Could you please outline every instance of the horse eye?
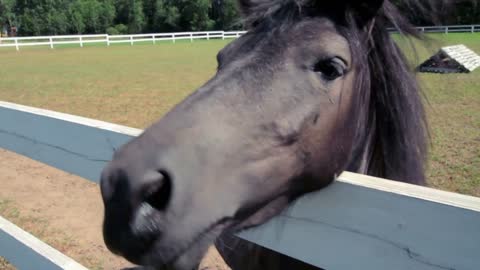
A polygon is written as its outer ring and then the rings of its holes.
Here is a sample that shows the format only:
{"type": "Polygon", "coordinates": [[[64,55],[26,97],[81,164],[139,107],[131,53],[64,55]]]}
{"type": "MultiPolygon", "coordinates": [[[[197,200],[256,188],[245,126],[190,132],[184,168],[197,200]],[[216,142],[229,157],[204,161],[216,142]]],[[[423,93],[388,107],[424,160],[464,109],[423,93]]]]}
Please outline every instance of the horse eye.
{"type": "Polygon", "coordinates": [[[345,63],[344,65],[343,61],[337,58],[334,58],[330,59],[322,60],[316,63],[313,68],[313,72],[320,73],[324,79],[328,81],[332,81],[344,75],[346,70],[345,63]]]}

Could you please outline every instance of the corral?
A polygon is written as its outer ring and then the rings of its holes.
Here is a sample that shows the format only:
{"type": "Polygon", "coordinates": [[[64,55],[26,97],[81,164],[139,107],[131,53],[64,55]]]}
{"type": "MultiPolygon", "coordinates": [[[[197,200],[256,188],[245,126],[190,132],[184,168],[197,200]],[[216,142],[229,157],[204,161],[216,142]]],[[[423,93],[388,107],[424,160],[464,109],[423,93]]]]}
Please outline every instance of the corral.
{"type": "MultiPolygon", "coordinates": [[[[0,50],[0,55],[4,68],[0,72],[0,99],[13,102],[65,112],[137,127],[144,127],[157,118],[182,99],[215,72],[215,53],[225,45],[225,41],[202,41],[191,44],[187,42],[129,47],[125,46],[93,47],[81,50],[77,48],[60,48],[53,51],[33,48],[19,52],[0,50]]],[[[468,75],[421,75],[430,104],[429,115],[432,131],[433,146],[429,177],[430,184],[439,188],[478,196],[480,192],[480,159],[478,155],[480,119],[479,111],[480,103],[480,77],[477,71],[468,75]]],[[[49,239],[47,228],[51,228],[52,221],[45,218],[40,221],[30,217],[31,213],[42,212],[40,205],[23,211],[24,202],[11,200],[20,196],[14,193],[18,186],[13,183],[10,189],[0,193],[0,215],[5,216],[23,227],[31,227],[34,232],[38,224],[43,224],[45,235],[40,237],[55,246],[56,239],[49,239]]],[[[476,34],[450,34],[446,36],[436,36],[442,45],[464,44],[476,51],[480,51],[480,36],[476,34]]],[[[5,157],[3,162],[19,173],[27,173],[23,178],[31,178],[34,170],[16,167],[20,163],[28,168],[39,167],[7,153],[2,153],[5,157]],[[9,160],[16,159],[19,163],[9,160]]],[[[78,255],[77,260],[92,268],[110,268],[101,262],[78,255]]],[[[67,235],[60,242],[68,243],[66,248],[56,247],[68,254],[68,249],[81,246],[77,238],[67,235]]],[[[48,179],[43,191],[41,186],[35,189],[40,203],[49,189],[61,189],[48,179]]],[[[426,50],[420,50],[420,59],[430,56],[426,50]]],[[[87,198],[81,193],[71,198],[87,198]]],[[[64,203],[56,206],[54,212],[62,208],[64,203]]],[[[14,173],[9,179],[17,178],[14,173]]],[[[28,198],[35,194],[27,194],[28,198]]]]}

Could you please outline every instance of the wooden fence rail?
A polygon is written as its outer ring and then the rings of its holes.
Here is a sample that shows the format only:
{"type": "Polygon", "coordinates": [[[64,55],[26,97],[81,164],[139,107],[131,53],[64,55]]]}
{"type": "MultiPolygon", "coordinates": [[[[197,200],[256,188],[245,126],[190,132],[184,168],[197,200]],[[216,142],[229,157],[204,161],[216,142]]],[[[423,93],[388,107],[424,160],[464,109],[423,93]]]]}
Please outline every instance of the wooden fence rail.
{"type": "MultiPolygon", "coordinates": [[[[480,270],[480,198],[463,195],[345,172],[330,186],[320,191],[304,196],[295,202],[283,213],[262,226],[243,232],[237,236],[324,269],[331,270],[367,269],[372,270],[402,270],[409,269],[430,270],[441,269],[480,270]]],[[[98,183],[101,170],[116,149],[143,131],[109,123],[61,113],[4,102],[0,102],[0,147],[23,155],[98,183]]],[[[9,245],[4,243],[0,235],[0,254],[17,266],[32,255],[26,254],[12,256],[9,245]]]]}
{"type": "MultiPolygon", "coordinates": [[[[108,45],[119,43],[129,43],[131,46],[138,42],[151,42],[154,44],[159,41],[171,41],[174,43],[179,40],[189,40],[192,42],[197,39],[224,39],[237,38],[246,33],[246,31],[203,31],[201,32],[186,32],[164,33],[131,34],[129,35],[110,35],[106,34],[86,35],[70,35],[48,36],[18,37],[0,38],[0,47],[15,47],[17,51],[24,46],[49,46],[52,50],[56,45],[75,44],[81,47],[89,43],[102,43],[108,45]]],[[[424,33],[457,33],[461,32],[468,33],[473,33],[480,32],[480,25],[453,25],[451,26],[421,26],[416,28],[424,33]]],[[[393,33],[395,29],[390,29],[393,33]]]]}
{"type": "Polygon", "coordinates": [[[233,31],[229,32],[221,31],[204,31],[202,32],[187,32],[165,33],[132,34],[130,35],[110,35],[106,34],[94,35],[74,35],[52,36],[17,37],[0,38],[0,47],[15,47],[17,51],[24,46],[48,46],[52,49],[57,45],[76,44],[80,47],[84,47],[84,44],[95,43],[106,44],[107,46],[118,43],[129,43],[131,46],[138,42],[151,42],[154,44],[159,41],[171,41],[174,43],[179,40],[190,40],[190,42],[199,39],[203,39],[207,40],[214,39],[223,39],[238,38],[246,32],[244,31],[233,31]]]}
{"type": "Polygon", "coordinates": [[[21,270],[25,269],[30,270],[60,270],[64,269],[69,270],[89,270],[65,255],[46,244],[27,232],[24,231],[4,218],[0,217],[0,255],[8,259],[14,264],[17,269],[21,270]]]}

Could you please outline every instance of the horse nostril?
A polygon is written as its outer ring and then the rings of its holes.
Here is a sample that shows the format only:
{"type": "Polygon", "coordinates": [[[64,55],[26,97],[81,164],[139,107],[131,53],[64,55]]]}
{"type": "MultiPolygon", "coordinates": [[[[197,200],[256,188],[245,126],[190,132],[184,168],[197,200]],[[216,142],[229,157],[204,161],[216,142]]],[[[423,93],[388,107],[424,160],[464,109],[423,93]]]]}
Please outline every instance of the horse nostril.
{"type": "Polygon", "coordinates": [[[150,183],[145,186],[144,193],[144,200],[154,208],[160,211],[164,211],[167,207],[170,200],[171,195],[172,191],[172,183],[171,179],[169,175],[166,171],[161,170],[156,172],[155,179],[151,179],[150,183]]]}

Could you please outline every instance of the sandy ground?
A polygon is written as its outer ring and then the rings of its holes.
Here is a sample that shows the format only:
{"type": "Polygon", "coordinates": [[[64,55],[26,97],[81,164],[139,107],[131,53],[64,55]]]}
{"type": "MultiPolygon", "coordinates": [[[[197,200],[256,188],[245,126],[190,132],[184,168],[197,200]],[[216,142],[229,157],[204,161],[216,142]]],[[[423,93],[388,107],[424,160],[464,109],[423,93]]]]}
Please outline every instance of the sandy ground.
{"type": "Polygon", "coordinates": [[[15,268],[8,263],[4,258],[0,257],[0,270],[15,270],[15,268]]]}
{"type": "MultiPolygon", "coordinates": [[[[103,215],[103,207],[98,185],[84,179],[56,169],[0,148],[0,214],[11,221],[90,269],[120,269],[133,266],[123,259],[115,256],[108,251],[103,242],[101,227],[103,215]]],[[[214,249],[212,248],[199,269],[227,269],[214,249]]],[[[10,269],[3,266],[0,259],[0,269],[10,269]]]]}

